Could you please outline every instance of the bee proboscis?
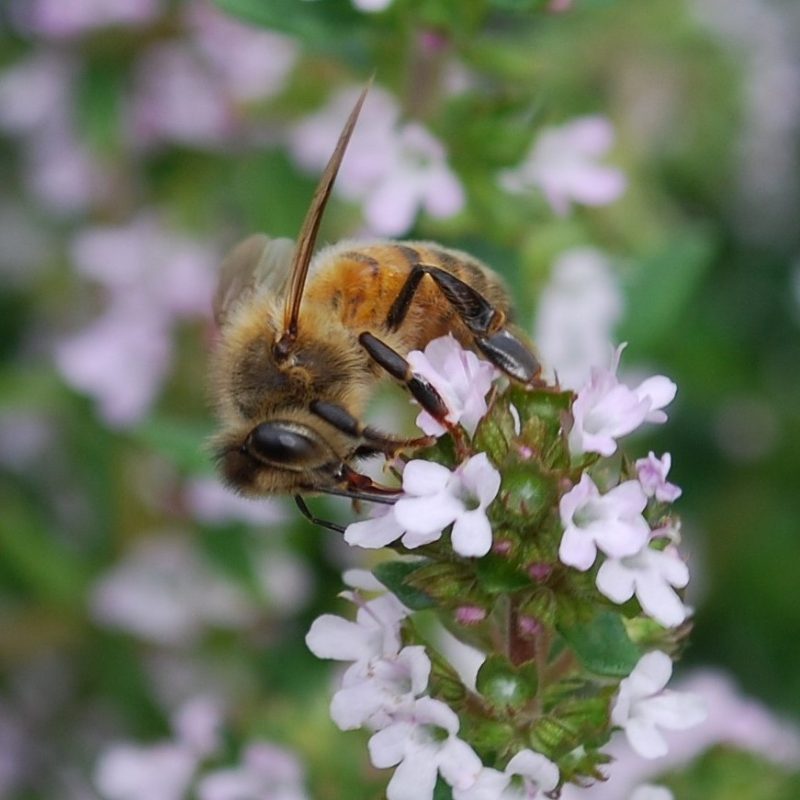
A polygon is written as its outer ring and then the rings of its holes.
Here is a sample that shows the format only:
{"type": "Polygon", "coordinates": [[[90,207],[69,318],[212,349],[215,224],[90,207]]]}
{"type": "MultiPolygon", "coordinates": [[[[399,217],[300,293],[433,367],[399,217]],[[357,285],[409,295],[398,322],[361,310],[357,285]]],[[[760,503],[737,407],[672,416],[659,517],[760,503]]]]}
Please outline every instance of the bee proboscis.
{"type": "Polygon", "coordinates": [[[213,308],[221,332],[212,361],[212,387],[221,429],[212,441],[224,481],[246,495],[293,494],[306,515],[310,516],[301,495],[318,492],[391,503],[399,490],[377,484],[351,466],[357,458],[378,453],[389,455],[431,443],[428,437],[412,439],[389,436],[360,421],[372,389],[387,374],[404,383],[423,408],[446,425],[447,408],[432,384],[412,372],[404,356],[449,332],[464,346],[474,349],[514,379],[528,384],[536,381],[541,367],[536,358],[506,324],[511,302],[499,276],[471,256],[430,242],[377,240],[372,242],[344,241],[313,253],[320,221],[366,93],[366,87],[351,112],[315,192],[296,243],[255,234],[238,245],[224,260],[213,308]]]}

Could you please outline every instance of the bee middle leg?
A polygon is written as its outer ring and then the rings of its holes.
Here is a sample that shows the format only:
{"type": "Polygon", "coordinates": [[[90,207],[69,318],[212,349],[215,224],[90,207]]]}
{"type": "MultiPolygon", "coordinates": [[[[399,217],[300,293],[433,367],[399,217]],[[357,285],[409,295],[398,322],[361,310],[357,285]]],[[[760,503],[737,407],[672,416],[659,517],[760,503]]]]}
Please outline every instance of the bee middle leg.
{"type": "Polygon", "coordinates": [[[397,330],[405,318],[421,281],[427,274],[433,279],[444,296],[473,335],[476,346],[490,362],[510,376],[524,383],[536,383],[542,368],[539,361],[525,345],[505,327],[506,319],[505,314],[497,309],[478,291],[449,272],[431,265],[417,264],[412,269],[387,315],[386,326],[391,331],[397,330]]]}
{"type": "Polygon", "coordinates": [[[412,395],[424,410],[428,412],[436,421],[458,438],[460,433],[457,427],[447,419],[449,411],[438,391],[427,380],[413,372],[410,365],[404,357],[372,334],[368,332],[362,332],[359,337],[359,341],[371,357],[392,376],[406,385],[412,395]]]}
{"type": "Polygon", "coordinates": [[[362,423],[354,417],[344,408],[336,404],[324,401],[313,401],[310,406],[310,411],[343,433],[363,443],[356,451],[356,455],[364,456],[379,453],[387,455],[395,455],[400,450],[426,447],[435,443],[435,439],[431,437],[403,438],[392,437],[362,423]]]}

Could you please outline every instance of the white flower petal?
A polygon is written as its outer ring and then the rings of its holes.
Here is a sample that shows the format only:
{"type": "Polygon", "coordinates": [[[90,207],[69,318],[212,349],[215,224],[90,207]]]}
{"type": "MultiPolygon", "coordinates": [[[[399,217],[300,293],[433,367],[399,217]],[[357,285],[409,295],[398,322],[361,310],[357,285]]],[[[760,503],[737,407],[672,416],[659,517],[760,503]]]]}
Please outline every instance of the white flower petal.
{"type": "Polygon", "coordinates": [[[403,473],[403,489],[407,494],[419,497],[433,495],[445,489],[448,485],[452,478],[452,472],[442,465],[433,462],[417,459],[409,462],[405,467],[403,473]]]}
{"type": "Polygon", "coordinates": [[[547,792],[554,790],[558,784],[560,775],[558,767],[541,753],[526,749],[516,754],[509,762],[506,768],[507,773],[521,775],[533,781],[542,791],[547,792]]]}
{"type": "Polygon", "coordinates": [[[475,783],[482,768],[481,760],[470,746],[465,742],[455,737],[451,737],[440,749],[438,759],[440,772],[449,785],[455,788],[466,789],[475,783]]]}
{"type": "Polygon", "coordinates": [[[466,557],[482,557],[490,551],[492,544],[492,532],[490,524],[482,509],[476,509],[460,515],[453,527],[451,538],[453,549],[460,555],[466,557]]]}
{"type": "Polygon", "coordinates": [[[431,800],[436,783],[437,773],[437,765],[435,760],[431,758],[425,758],[422,753],[417,753],[415,758],[405,758],[398,766],[388,785],[386,794],[387,800],[431,800]]]}
{"type": "Polygon", "coordinates": [[[667,742],[654,724],[648,720],[633,718],[625,725],[625,734],[628,741],[634,751],[645,758],[651,759],[661,757],[668,752],[667,742]]]}

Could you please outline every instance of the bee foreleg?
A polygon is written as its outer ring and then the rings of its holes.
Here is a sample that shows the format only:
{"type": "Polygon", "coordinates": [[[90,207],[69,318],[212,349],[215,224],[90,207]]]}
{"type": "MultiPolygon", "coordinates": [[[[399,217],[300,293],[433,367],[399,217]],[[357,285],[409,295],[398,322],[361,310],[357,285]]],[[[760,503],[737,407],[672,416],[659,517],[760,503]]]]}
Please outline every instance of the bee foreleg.
{"type": "Polygon", "coordinates": [[[477,347],[489,361],[510,376],[525,383],[534,382],[541,371],[541,366],[531,351],[505,327],[505,314],[497,309],[478,291],[451,273],[431,265],[418,264],[413,267],[387,315],[386,325],[389,330],[396,330],[404,320],[420,282],[425,274],[430,275],[444,296],[473,335],[477,347]]]}
{"type": "Polygon", "coordinates": [[[365,331],[359,337],[359,341],[373,359],[391,375],[401,382],[405,383],[412,395],[422,407],[426,411],[438,422],[449,430],[455,430],[454,425],[447,420],[448,409],[437,390],[426,380],[413,372],[408,362],[397,352],[373,335],[365,331]]]}
{"type": "Polygon", "coordinates": [[[294,495],[295,502],[301,512],[311,523],[332,531],[339,533],[344,533],[346,528],[335,523],[316,517],[310,510],[304,500],[300,495],[294,495]]]}
{"type": "Polygon", "coordinates": [[[310,406],[310,410],[316,415],[343,433],[363,442],[364,452],[384,453],[388,455],[395,455],[399,450],[424,447],[432,445],[435,441],[433,437],[403,438],[398,438],[390,436],[360,422],[341,406],[323,401],[313,401],[310,406]]]}

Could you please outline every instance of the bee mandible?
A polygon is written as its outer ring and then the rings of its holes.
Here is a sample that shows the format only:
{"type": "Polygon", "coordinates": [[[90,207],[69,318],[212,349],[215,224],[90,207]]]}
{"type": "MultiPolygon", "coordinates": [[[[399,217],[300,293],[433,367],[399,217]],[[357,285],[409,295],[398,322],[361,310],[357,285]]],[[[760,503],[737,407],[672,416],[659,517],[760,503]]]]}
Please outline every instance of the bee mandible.
{"type": "Polygon", "coordinates": [[[302,497],[309,493],[324,493],[382,502],[394,502],[399,490],[377,484],[351,466],[359,457],[397,452],[432,444],[430,437],[405,438],[388,435],[360,421],[369,397],[378,382],[388,375],[403,383],[421,406],[446,427],[448,410],[434,386],[411,370],[405,355],[450,332],[463,346],[476,350],[513,379],[530,385],[540,374],[539,361],[507,324],[511,301],[500,277],[470,255],[425,241],[343,241],[314,252],[320,221],[368,89],[367,85],[352,110],[314,194],[297,241],[254,234],[234,248],[223,262],[213,308],[220,335],[211,362],[212,393],[220,425],[212,443],[224,482],[243,495],[291,494],[311,521],[339,529],[312,516],[302,497]]]}

